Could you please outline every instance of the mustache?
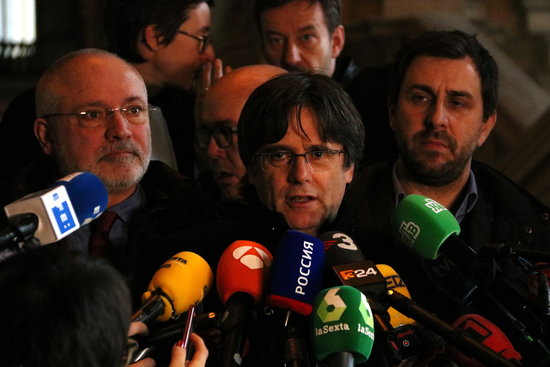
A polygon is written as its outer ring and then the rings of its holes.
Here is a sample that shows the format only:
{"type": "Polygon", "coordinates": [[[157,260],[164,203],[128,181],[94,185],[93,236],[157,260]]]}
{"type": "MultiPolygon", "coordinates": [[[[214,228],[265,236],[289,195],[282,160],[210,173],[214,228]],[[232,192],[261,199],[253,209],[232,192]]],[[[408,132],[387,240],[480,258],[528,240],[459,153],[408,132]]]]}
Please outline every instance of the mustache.
{"type": "Polygon", "coordinates": [[[122,140],[113,143],[109,145],[102,147],[98,153],[102,156],[118,151],[128,151],[138,156],[143,156],[143,152],[139,146],[134,142],[127,140],[122,140]]]}
{"type": "Polygon", "coordinates": [[[457,143],[455,139],[448,135],[445,131],[441,130],[436,130],[429,128],[416,133],[413,137],[413,141],[417,143],[421,143],[422,141],[431,139],[443,141],[453,152],[457,149],[457,143]]]}

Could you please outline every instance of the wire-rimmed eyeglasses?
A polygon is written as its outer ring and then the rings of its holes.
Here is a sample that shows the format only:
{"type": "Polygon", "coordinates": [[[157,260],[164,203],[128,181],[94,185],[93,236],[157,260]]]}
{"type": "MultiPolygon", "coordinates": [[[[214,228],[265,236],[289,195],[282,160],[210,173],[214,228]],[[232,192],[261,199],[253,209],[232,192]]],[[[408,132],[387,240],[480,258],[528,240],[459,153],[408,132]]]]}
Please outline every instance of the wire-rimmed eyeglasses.
{"type": "Polygon", "coordinates": [[[223,125],[210,125],[204,124],[199,126],[196,133],[196,141],[198,146],[202,149],[208,149],[211,137],[213,137],[216,143],[219,148],[228,148],[232,146],[233,140],[233,135],[238,133],[238,128],[233,126],[232,127],[223,125]]]}
{"type": "Polygon", "coordinates": [[[185,35],[194,39],[198,41],[199,43],[199,52],[200,54],[204,52],[208,46],[212,43],[212,36],[210,35],[194,35],[186,32],[182,30],[176,30],[177,33],[185,35]]]}
{"type": "Polygon", "coordinates": [[[86,127],[98,127],[104,125],[106,121],[112,117],[115,111],[119,111],[129,123],[136,124],[142,124],[148,121],[148,112],[156,110],[158,108],[151,105],[132,104],[126,106],[106,109],[98,108],[90,108],[86,110],[73,113],[57,113],[42,115],[41,118],[47,119],[52,117],[67,116],[73,116],[77,117],[79,126],[86,127]]]}
{"type": "Polygon", "coordinates": [[[320,171],[333,169],[338,161],[337,159],[340,155],[345,153],[345,150],[332,150],[328,149],[324,150],[311,151],[301,154],[297,154],[289,152],[272,152],[256,153],[255,157],[259,160],[261,169],[265,172],[287,168],[291,167],[294,163],[297,157],[304,157],[305,160],[314,171],[320,171]]]}

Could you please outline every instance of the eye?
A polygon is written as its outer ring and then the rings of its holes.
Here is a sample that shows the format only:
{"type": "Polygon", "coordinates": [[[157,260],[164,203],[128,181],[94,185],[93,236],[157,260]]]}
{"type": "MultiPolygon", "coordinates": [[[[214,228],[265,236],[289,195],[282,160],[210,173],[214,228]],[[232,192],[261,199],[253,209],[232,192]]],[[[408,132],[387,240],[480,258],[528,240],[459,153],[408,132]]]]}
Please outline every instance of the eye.
{"type": "Polygon", "coordinates": [[[306,42],[311,40],[315,37],[314,36],[313,34],[306,33],[308,34],[303,34],[301,37],[302,41],[306,41],[306,42]]]}
{"type": "Polygon", "coordinates": [[[136,105],[134,106],[127,107],[123,109],[128,115],[137,116],[141,114],[144,110],[144,109],[142,106],[136,105]]]}
{"type": "Polygon", "coordinates": [[[104,116],[104,111],[97,109],[93,109],[95,110],[90,110],[82,112],[81,115],[84,119],[89,120],[101,120],[104,116]]]}
{"type": "Polygon", "coordinates": [[[421,104],[426,102],[430,99],[426,96],[421,94],[413,94],[410,99],[415,104],[421,104]]]}
{"type": "Polygon", "coordinates": [[[271,152],[273,153],[268,153],[267,155],[271,161],[277,161],[275,162],[284,161],[288,159],[290,155],[289,153],[281,152],[271,152]]]}
{"type": "Polygon", "coordinates": [[[283,38],[278,36],[272,36],[268,37],[268,43],[273,46],[279,45],[283,43],[283,38]]]}
{"type": "Polygon", "coordinates": [[[326,151],[314,151],[308,153],[311,158],[311,159],[318,160],[323,159],[329,153],[326,151]]]}

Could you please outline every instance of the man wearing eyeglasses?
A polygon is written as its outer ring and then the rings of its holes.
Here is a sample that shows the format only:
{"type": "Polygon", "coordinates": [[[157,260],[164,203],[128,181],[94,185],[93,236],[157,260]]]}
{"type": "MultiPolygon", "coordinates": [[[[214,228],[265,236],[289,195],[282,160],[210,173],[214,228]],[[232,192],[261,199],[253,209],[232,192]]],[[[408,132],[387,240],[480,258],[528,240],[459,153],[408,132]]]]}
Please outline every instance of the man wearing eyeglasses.
{"type": "MultiPolygon", "coordinates": [[[[262,225],[269,230],[290,228],[316,236],[336,223],[340,207],[347,185],[353,178],[354,167],[362,155],[364,130],[359,116],[349,97],[337,83],[325,75],[302,73],[288,73],[276,77],[257,88],[251,95],[242,110],[238,126],[239,147],[240,155],[248,170],[248,179],[255,189],[261,206],[272,213],[265,216],[270,219],[262,225]]],[[[253,213],[260,219],[260,213],[253,213]]]]}
{"type": "Polygon", "coordinates": [[[88,171],[98,176],[107,188],[108,196],[107,211],[88,225],[84,225],[61,241],[61,245],[94,256],[94,246],[103,246],[98,256],[104,257],[126,277],[132,291],[136,307],[159,265],[175,253],[184,249],[200,253],[201,249],[192,247],[199,241],[187,240],[188,231],[214,218],[214,208],[207,196],[197,189],[194,182],[158,161],[151,161],[151,133],[149,123],[150,107],[147,102],[147,92],[140,74],[129,64],[115,55],[102,50],[84,49],[64,56],[47,69],[37,84],[37,118],[34,125],[35,133],[45,155],[34,161],[22,175],[14,188],[15,198],[46,188],[55,180],[77,171],[88,171]],[[94,241],[94,232],[108,212],[114,220],[106,231],[107,241],[94,241]]]}
{"type": "Polygon", "coordinates": [[[254,89],[276,75],[287,72],[284,69],[269,65],[252,65],[236,69],[225,75],[214,83],[206,93],[203,102],[201,119],[197,128],[197,145],[206,153],[214,182],[219,190],[219,196],[222,201],[243,201],[242,191],[246,174],[246,169],[239,155],[237,136],[237,123],[243,106],[254,89]]]}

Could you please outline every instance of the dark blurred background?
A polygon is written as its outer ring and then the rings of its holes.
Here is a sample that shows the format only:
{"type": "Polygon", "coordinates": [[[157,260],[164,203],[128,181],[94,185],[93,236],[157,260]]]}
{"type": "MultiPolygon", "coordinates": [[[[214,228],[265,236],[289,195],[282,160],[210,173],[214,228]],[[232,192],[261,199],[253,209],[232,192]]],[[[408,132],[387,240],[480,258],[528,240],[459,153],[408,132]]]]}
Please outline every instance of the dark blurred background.
{"type": "MultiPolygon", "coordinates": [[[[403,41],[426,30],[441,29],[457,29],[478,34],[480,40],[496,59],[500,67],[501,81],[497,126],[483,148],[479,150],[476,158],[498,168],[544,202],[550,206],[550,0],[343,0],[343,23],[346,28],[346,46],[344,53],[353,56],[358,63],[365,65],[380,65],[390,62],[396,50],[403,41]]],[[[39,75],[53,60],[70,51],[87,47],[104,47],[103,18],[103,0],[0,0],[0,117],[10,101],[18,94],[34,85],[39,75]],[[18,41],[11,29],[27,29],[25,41],[18,41]]],[[[252,12],[253,0],[215,0],[212,10],[214,44],[217,56],[233,67],[263,62],[252,12]]]]}

